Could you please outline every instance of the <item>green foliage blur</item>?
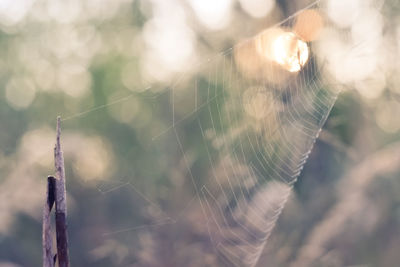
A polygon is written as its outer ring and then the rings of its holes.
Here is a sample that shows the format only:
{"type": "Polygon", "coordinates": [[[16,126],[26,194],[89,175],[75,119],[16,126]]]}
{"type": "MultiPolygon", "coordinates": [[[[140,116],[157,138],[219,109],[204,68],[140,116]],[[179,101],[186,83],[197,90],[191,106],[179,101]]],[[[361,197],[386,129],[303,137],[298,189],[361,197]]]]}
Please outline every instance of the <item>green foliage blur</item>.
{"type": "MultiPolygon", "coordinates": [[[[206,155],[202,133],[196,130],[197,120],[188,118],[179,130],[183,147],[189,147],[188,158],[184,159],[171,127],[172,116],[182,117],[189,112],[194,98],[206,98],[210,75],[194,63],[212,58],[308,5],[311,1],[235,0],[208,1],[184,0],[67,0],[0,0],[0,266],[38,266],[42,265],[41,220],[47,175],[53,174],[53,151],[56,116],[62,115],[62,143],[66,163],[69,235],[71,266],[183,266],[214,266],[204,237],[186,225],[172,224],[185,208],[196,210],[189,203],[194,194],[184,162],[192,162],[195,154],[206,155]],[[183,94],[174,102],[176,115],[171,110],[171,96],[165,92],[173,87],[183,94]],[[190,80],[194,80],[205,94],[193,96],[193,91],[184,91],[190,80]],[[196,240],[192,246],[173,241],[180,238],[196,240]],[[176,217],[164,215],[165,209],[176,217]]],[[[341,25],[336,34],[341,37],[355,25],[354,35],[369,29],[373,46],[366,48],[374,59],[338,63],[341,92],[261,256],[257,266],[398,266],[400,242],[400,100],[400,41],[399,4],[395,1],[346,1],[322,0],[321,7],[333,12],[332,21],[342,8],[345,14],[357,13],[363,24],[341,25]]],[[[209,174],[204,162],[197,160],[191,169],[196,177],[204,177],[209,174]]],[[[193,211],[190,218],[194,226],[205,223],[193,211]]],[[[223,89],[217,86],[211,89],[217,92],[223,89]]],[[[325,49],[334,49],[338,47],[333,45],[325,49]]]]}

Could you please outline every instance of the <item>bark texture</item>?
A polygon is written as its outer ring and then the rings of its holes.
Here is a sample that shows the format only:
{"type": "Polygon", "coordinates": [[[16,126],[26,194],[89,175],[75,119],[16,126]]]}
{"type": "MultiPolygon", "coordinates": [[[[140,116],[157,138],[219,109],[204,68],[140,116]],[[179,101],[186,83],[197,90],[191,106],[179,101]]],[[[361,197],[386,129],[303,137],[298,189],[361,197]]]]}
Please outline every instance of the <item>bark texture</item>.
{"type": "Polygon", "coordinates": [[[57,255],[58,259],[59,267],[68,267],[69,265],[68,245],[67,224],[67,209],[66,198],[65,175],[64,160],[60,142],[61,131],[60,124],[61,119],[59,116],[57,119],[57,129],[56,144],[54,150],[55,163],[56,175],[55,192],[56,214],[56,228],[57,250],[57,255]]]}
{"type": "Polygon", "coordinates": [[[54,191],[55,193],[55,181],[56,183],[55,177],[49,176],[47,182],[47,186],[46,199],[45,204],[43,210],[42,241],[43,253],[43,267],[54,267],[54,256],[52,250],[52,241],[51,226],[51,222],[50,213],[54,204],[55,198],[54,191]]]}

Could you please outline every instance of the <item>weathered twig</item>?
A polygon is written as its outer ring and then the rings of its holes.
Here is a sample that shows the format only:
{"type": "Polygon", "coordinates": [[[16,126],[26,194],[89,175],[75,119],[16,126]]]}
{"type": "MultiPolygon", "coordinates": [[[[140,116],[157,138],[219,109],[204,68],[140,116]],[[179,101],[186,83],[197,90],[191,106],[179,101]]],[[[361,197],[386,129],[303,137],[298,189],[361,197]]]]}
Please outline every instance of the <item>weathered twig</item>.
{"type": "Polygon", "coordinates": [[[56,144],[54,149],[54,153],[56,174],[55,192],[56,214],[56,230],[57,248],[57,252],[58,262],[60,267],[68,267],[69,265],[68,247],[67,224],[66,218],[67,216],[66,191],[65,186],[65,174],[64,161],[63,154],[61,149],[60,140],[61,131],[60,124],[61,119],[57,116],[57,131],[56,144]]]}
{"type": "Polygon", "coordinates": [[[43,267],[54,267],[54,256],[52,250],[52,243],[51,226],[50,213],[54,203],[55,199],[55,194],[54,196],[55,188],[55,183],[56,181],[54,177],[48,175],[47,188],[46,199],[43,211],[42,239],[43,253],[43,267]]]}

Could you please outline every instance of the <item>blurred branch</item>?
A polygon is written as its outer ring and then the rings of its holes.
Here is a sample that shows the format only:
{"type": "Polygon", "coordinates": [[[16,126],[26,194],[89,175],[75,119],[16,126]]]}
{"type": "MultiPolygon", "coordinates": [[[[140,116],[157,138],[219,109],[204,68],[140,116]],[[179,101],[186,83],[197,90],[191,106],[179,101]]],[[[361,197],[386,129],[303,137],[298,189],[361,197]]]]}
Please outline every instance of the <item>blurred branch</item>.
{"type": "Polygon", "coordinates": [[[332,146],[338,150],[344,152],[347,156],[353,160],[357,160],[358,156],[356,152],[351,146],[347,145],[344,143],[335,135],[326,130],[322,130],[319,136],[319,140],[320,140],[332,146]]]}
{"type": "MultiPolygon", "coordinates": [[[[381,175],[393,173],[400,170],[400,142],[396,142],[383,149],[376,152],[351,169],[338,185],[338,198],[339,202],[328,212],[326,217],[318,224],[310,234],[305,246],[301,248],[297,258],[290,266],[311,266],[313,262],[323,257],[327,252],[330,242],[342,232],[345,227],[346,223],[351,218],[357,217],[360,210],[365,210],[372,209],[366,201],[365,192],[367,188],[375,178],[381,175]]],[[[360,223],[368,219],[363,217],[360,223]]]]}

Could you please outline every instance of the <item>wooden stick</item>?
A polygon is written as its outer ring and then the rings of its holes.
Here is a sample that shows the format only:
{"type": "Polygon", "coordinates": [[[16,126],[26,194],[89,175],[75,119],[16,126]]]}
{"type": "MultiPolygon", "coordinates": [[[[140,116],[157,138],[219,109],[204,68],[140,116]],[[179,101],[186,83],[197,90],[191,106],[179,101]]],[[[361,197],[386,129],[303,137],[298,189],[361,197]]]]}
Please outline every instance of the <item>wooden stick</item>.
{"type": "Polygon", "coordinates": [[[54,258],[52,250],[52,243],[51,226],[50,213],[52,208],[55,201],[55,183],[56,181],[54,177],[48,176],[47,182],[47,186],[46,199],[43,211],[42,239],[43,255],[43,267],[54,267],[54,258]]]}
{"type": "Polygon", "coordinates": [[[56,174],[55,198],[56,208],[56,228],[57,250],[57,255],[58,259],[59,267],[69,267],[68,245],[67,224],[66,218],[67,214],[66,193],[65,184],[65,174],[64,161],[63,154],[61,149],[60,140],[61,131],[60,124],[61,118],[57,116],[57,129],[56,144],[54,149],[54,153],[56,174]]]}

